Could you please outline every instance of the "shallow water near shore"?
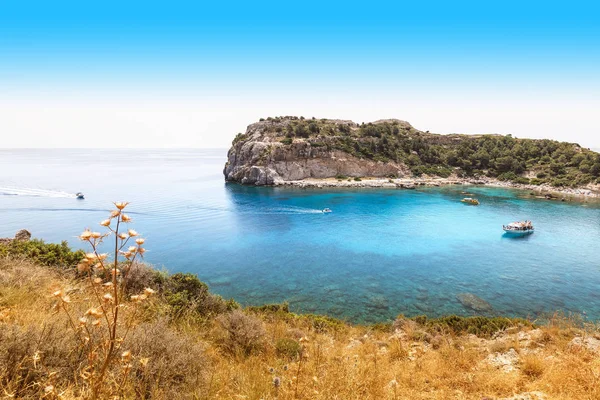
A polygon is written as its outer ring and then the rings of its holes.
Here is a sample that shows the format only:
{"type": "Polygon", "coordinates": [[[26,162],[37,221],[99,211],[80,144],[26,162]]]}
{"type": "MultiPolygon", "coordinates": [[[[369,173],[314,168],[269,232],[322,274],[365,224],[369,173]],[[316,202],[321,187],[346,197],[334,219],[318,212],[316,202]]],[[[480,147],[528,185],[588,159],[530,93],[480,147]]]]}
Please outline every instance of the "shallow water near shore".
{"type": "Polygon", "coordinates": [[[248,187],[223,182],[222,171],[226,150],[0,150],[0,237],[10,236],[23,227],[47,241],[68,240],[72,246],[81,246],[75,237],[84,227],[97,227],[114,200],[130,200],[129,213],[134,219],[134,227],[147,238],[147,261],[172,271],[194,272],[216,292],[246,305],[288,301],[294,311],[321,313],[361,323],[383,322],[401,314],[438,316],[447,314],[474,315],[455,296],[469,292],[487,301],[494,309],[487,314],[535,318],[557,310],[583,314],[587,319],[600,320],[600,206],[598,202],[581,203],[548,201],[532,198],[528,192],[501,188],[452,186],[411,190],[381,189],[315,189],[248,187]],[[511,238],[503,236],[502,224],[521,219],[531,219],[537,232],[527,237],[511,238]],[[459,202],[466,190],[480,200],[481,206],[470,206],[459,202]],[[81,190],[87,199],[79,201],[71,196],[81,190]],[[320,211],[326,206],[334,211],[326,215],[320,211]]]}

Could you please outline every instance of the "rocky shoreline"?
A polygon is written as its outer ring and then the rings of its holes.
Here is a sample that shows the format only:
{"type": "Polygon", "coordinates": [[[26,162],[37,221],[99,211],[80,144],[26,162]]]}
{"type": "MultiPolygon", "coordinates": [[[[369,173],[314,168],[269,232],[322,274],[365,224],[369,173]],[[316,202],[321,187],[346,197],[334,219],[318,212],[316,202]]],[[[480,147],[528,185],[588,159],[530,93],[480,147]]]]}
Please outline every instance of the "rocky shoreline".
{"type": "Polygon", "coordinates": [[[394,179],[390,178],[351,178],[345,179],[325,178],[321,179],[313,178],[285,181],[280,180],[273,183],[273,186],[290,186],[304,188],[379,188],[402,189],[414,189],[418,187],[435,187],[451,185],[470,185],[517,189],[530,191],[537,196],[551,200],[560,200],[573,197],[578,198],[600,199],[600,191],[596,188],[559,188],[546,185],[529,185],[497,180],[492,178],[474,179],[469,179],[454,177],[449,178],[431,177],[424,178],[398,178],[394,179]]]}

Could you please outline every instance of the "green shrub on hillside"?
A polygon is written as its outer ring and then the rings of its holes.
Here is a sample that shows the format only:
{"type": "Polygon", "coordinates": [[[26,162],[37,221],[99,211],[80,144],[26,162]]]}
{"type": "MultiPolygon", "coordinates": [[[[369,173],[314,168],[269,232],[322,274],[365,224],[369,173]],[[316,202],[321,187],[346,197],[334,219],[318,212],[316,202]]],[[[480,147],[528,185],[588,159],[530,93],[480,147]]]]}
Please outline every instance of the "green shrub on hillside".
{"type": "Polygon", "coordinates": [[[298,318],[309,320],[315,332],[319,333],[334,332],[340,329],[344,326],[344,322],[335,318],[330,317],[321,315],[306,314],[304,315],[297,315],[298,318]]]}
{"type": "Polygon", "coordinates": [[[540,185],[546,183],[546,180],[543,179],[533,178],[530,181],[530,183],[533,185],[540,185]]]}
{"type": "Polygon", "coordinates": [[[298,357],[302,351],[302,347],[300,343],[295,340],[287,338],[280,338],[275,343],[275,349],[278,356],[283,357],[290,359],[294,359],[298,357]]]}
{"type": "Polygon", "coordinates": [[[241,133],[238,133],[235,137],[232,142],[232,145],[234,145],[238,142],[242,140],[246,137],[245,134],[241,133]]]}
{"type": "Polygon", "coordinates": [[[165,276],[158,286],[167,303],[171,308],[174,315],[181,315],[191,311],[202,317],[207,317],[213,315],[217,315],[240,307],[234,300],[225,300],[221,297],[210,293],[208,287],[204,282],[200,281],[196,275],[189,273],[176,273],[174,274],[165,276]]]}
{"type": "Polygon", "coordinates": [[[520,184],[525,184],[527,185],[531,183],[530,179],[523,177],[517,177],[518,178],[514,179],[514,182],[520,184]]]}
{"type": "Polygon", "coordinates": [[[18,241],[14,240],[6,244],[0,244],[0,256],[23,256],[31,259],[41,264],[54,267],[69,268],[75,267],[85,254],[82,250],[73,251],[68,245],[67,241],[63,241],[59,244],[47,243],[39,239],[33,239],[28,241],[18,241]]]}
{"type": "Polygon", "coordinates": [[[414,317],[413,320],[424,327],[428,330],[436,333],[469,334],[473,334],[483,337],[490,337],[495,333],[511,327],[522,326],[532,326],[532,323],[526,320],[517,318],[493,317],[476,316],[472,317],[464,317],[453,315],[443,317],[439,318],[429,319],[425,316],[414,317]]]}
{"type": "Polygon", "coordinates": [[[226,334],[221,341],[221,346],[231,354],[247,356],[263,348],[266,336],[264,325],[258,318],[244,313],[240,310],[233,310],[232,312],[219,316],[217,320],[226,334]]]}
{"type": "Polygon", "coordinates": [[[248,310],[257,313],[263,313],[267,314],[276,313],[290,313],[289,306],[290,305],[286,302],[282,303],[265,304],[260,306],[252,306],[248,307],[248,310]]]}

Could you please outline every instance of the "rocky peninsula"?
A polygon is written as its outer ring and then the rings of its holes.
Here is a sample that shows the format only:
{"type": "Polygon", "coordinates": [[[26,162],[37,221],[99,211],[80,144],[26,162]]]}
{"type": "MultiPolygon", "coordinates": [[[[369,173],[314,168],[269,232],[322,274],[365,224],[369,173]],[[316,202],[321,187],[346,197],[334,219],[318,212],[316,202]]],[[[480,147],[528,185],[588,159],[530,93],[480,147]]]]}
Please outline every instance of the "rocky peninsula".
{"type": "Polygon", "coordinates": [[[302,187],[382,187],[410,189],[421,185],[474,184],[517,188],[535,191],[537,195],[556,194],[592,197],[600,197],[600,154],[575,144],[546,140],[518,139],[508,135],[441,135],[419,130],[406,121],[391,119],[359,124],[349,120],[318,119],[305,119],[301,117],[276,117],[263,120],[249,125],[245,133],[236,136],[228,153],[228,159],[223,172],[227,181],[250,185],[290,185],[302,187]]]}

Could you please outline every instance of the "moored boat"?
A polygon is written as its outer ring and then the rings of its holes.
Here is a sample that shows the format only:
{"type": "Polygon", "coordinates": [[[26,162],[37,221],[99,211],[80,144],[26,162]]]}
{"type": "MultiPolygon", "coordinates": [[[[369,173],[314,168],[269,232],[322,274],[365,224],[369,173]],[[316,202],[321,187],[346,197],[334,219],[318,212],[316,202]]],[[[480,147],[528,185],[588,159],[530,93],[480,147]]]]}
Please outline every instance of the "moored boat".
{"type": "Polygon", "coordinates": [[[479,205],[480,204],[478,200],[470,197],[469,197],[461,199],[463,200],[460,201],[467,204],[475,205],[479,205]]]}
{"type": "Polygon", "coordinates": [[[530,220],[523,221],[513,222],[507,225],[503,225],[503,229],[505,234],[512,235],[523,235],[530,234],[534,232],[534,228],[530,220]]]}

